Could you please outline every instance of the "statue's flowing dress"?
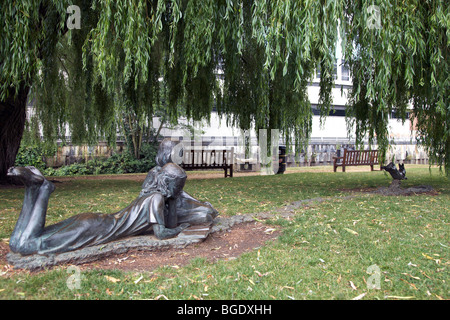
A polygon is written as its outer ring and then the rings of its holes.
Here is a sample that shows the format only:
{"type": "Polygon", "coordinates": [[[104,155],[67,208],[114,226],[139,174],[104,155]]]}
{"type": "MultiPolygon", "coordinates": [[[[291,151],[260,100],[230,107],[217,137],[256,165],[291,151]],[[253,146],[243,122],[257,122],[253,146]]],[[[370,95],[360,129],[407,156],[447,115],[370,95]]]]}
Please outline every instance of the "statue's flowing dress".
{"type": "MultiPolygon", "coordinates": [[[[126,237],[137,235],[150,230],[152,225],[156,222],[152,209],[152,203],[156,194],[155,193],[139,197],[128,206],[119,212],[112,214],[90,213],[82,213],[50,226],[44,228],[42,235],[38,240],[38,253],[43,254],[71,251],[82,247],[98,245],[126,237]]],[[[161,194],[157,193],[158,197],[161,194]]]]}

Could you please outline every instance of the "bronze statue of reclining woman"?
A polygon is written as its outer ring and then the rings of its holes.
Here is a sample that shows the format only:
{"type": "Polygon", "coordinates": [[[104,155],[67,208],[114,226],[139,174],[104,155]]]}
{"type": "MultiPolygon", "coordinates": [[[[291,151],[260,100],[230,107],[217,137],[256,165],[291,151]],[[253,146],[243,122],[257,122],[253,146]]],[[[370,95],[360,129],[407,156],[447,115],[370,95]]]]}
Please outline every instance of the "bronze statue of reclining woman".
{"type": "Polygon", "coordinates": [[[188,227],[188,223],[178,224],[174,201],[181,193],[187,177],[183,169],[173,163],[168,163],[162,167],[152,181],[147,182],[141,194],[133,202],[121,211],[111,214],[89,213],[82,213],[50,226],[45,227],[46,214],[49,198],[55,187],[35,167],[13,167],[8,170],[8,176],[19,178],[26,186],[23,206],[14,230],[10,238],[10,251],[24,255],[58,253],[70,251],[84,247],[102,244],[126,237],[142,234],[152,229],[156,237],[160,239],[175,237],[183,230],[188,227]]]}
{"type": "Polygon", "coordinates": [[[14,230],[10,238],[10,249],[14,252],[24,255],[58,253],[72,251],[83,247],[102,244],[122,238],[141,234],[152,230],[158,239],[164,239],[174,237],[190,225],[199,224],[211,224],[218,213],[210,203],[198,201],[183,190],[187,176],[184,170],[172,161],[172,158],[181,157],[183,152],[182,145],[168,139],[161,141],[156,159],[157,165],[148,174],[143,184],[140,194],[132,203],[122,210],[114,214],[82,213],[50,226],[45,227],[46,214],[49,198],[55,187],[35,167],[13,167],[9,169],[8,175],[20,179],[26,187],[23,206],[14,230]]]}

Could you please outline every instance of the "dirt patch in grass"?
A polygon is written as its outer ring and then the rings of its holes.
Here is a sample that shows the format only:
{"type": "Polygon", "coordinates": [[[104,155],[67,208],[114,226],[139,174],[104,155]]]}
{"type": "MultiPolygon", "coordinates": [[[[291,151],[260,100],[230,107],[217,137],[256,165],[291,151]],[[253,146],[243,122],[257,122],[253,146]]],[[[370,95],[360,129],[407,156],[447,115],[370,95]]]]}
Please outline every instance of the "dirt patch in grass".
{"type": "Polygon", "coordinates": [[[244,253],[251,251],[266,244],[267,241],[275,240],[279,234],[279,231],[271,232],[266,232],[267,230],[271,231],[266,225],[256,222],[238,224],[227,231],[222,231],[210,234],[204,242],[190,245],[183,249],[173,249],[157,252],[152,252],[132,251],[106,259],[87,264],[81,266],[82,269],[118,269],[126,271],[150,271],[161,266],[168,266],[176,268],[186,265],[194,258],[204,258],[210,262],[215,262],[219,260],[231,260],[235,259],[244,253]]]}
{"type": "Polygon", "coordinates": [[[430,186],[420,185],[422,186],[414,186],[406,188],[398,186],[392,185],[388,187],[368,188],[341,189],[339,191],[352,194],[352,193],[356,193],[377,194],[387,196],[412,196],[421,194],[424,195],[436,196],[440,194],[439,192],[435,190],[430,186]]]}

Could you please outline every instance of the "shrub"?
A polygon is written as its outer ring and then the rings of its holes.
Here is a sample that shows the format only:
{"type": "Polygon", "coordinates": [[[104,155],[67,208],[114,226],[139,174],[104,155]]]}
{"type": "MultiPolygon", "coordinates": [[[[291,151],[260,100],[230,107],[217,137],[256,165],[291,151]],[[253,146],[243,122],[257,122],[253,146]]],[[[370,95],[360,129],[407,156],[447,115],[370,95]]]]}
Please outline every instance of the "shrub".
{"type": "Polygon", "coordinates": [[[44,170],[44,175],[53,176],[67,176],[80,175],[103,174],[143,173],[150,171],[156,165],[155,161],[157,150],[157,146],[150,144],[143,145],[142,159],[135,159],[128,151],[121,154],[114,154],[110,157],[105,159],[99,158],[90,160],[85,163],[78,163],[61,167],[56,169],[52,168],[48,168],[44,170]]]}
{"type": "Polygon", "coordinates": [[[45,169],[46,165],[43,159],[44,153],[42,149],[38,146],[21,146],[16,157],[15,166],[33,166],[42,171],[45,169]]]}

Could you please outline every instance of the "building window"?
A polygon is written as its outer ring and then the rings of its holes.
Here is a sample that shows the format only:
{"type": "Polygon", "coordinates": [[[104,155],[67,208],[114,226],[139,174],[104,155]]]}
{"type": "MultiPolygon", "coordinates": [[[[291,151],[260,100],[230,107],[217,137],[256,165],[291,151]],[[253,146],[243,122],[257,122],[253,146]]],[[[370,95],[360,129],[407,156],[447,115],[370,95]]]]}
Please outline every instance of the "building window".
{"type": "MultiPolygon", "coordinates": [[[[346,115],[346,109],[338,106],[329,111],[328,116],[341,117],[345,117],[346,115]]],[[[312,107],[313,115],[317,116],[321,115],[320,112],[320,111],[317,106],[318,105],[312,105],[312,107]]]]}
{"type": "MultiPolygon", "coordinates": [[[[336,59],[333,65],[333,79],[337,79],[337,61],[336,59]]],[[[317,67],[316,72],[316,78],[319,79],[321,78],[321,74],[320,63],[317,67]]]]}
{"type": "Polygon", "coordinates": [[[348,81],[350,80],[349,69],[347,63],[343,60],[342,59],[341,70],[341,75],[342,81],[348,81]]]}

